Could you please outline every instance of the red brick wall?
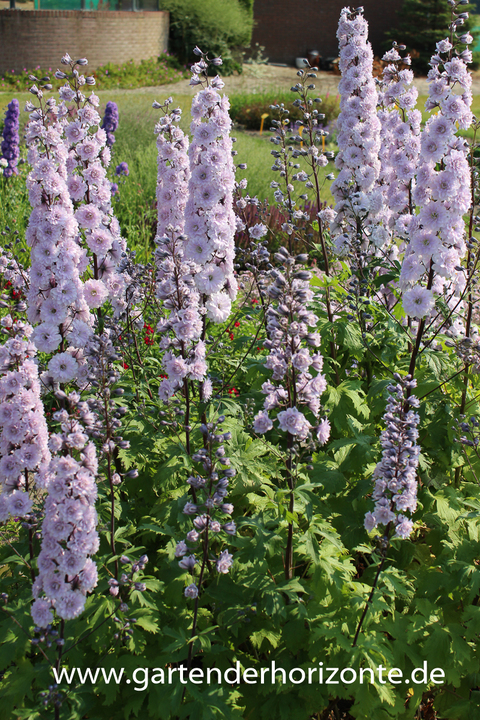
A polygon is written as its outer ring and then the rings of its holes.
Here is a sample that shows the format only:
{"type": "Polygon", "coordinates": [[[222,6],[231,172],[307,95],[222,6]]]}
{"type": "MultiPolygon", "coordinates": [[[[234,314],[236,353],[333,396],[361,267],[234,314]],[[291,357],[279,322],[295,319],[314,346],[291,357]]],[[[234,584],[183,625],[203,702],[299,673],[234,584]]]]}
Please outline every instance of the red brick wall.
{"type": "Polygon", "coordinates": [[[11,70],[19,71],[25,68],[32,69],[39,65],[43,68],[57,68],[63,55],[68,52],[72,58],[87,57],[92,69],[108,62],[121,63],[132,59],[138,61],[156,56],[167,50],[169,25],[169,12],[156,12],[41,10],[30,11],[12,10],[0,10],[0,72],[11,70]]]}
{"type": "MultiPolygon", "coordinates": [[[[253,34],[252,44],[257,42],[265,47],[265,54],[273,62],[293,63],[296,57],[304,57],[307,51],[317,49],[323,57],[338,56],[336,32],[341,9],[347,5],[346,0],[254,0],[254,16],[256,23],[253,34]]],[[[380,54],[384,31],[394,26],[396,12],[402,4],[402,0],[363,0],[362,4],[365,9],[365,17],[369,24],[369,35],[375,54],[380,54]]],[[[396,40],[401,44],[401,37],[396,40]]]]}

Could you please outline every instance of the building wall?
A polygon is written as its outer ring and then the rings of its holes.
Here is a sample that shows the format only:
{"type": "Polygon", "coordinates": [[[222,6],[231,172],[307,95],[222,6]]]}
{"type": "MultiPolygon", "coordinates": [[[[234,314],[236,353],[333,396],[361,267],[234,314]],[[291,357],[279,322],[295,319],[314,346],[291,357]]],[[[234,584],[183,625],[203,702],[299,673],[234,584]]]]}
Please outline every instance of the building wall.
{"type": "Polygon", "coordinates": [[[20,71],[24,68],[32,69],[38,66],[55,69],[59,66],[61,58],[67,51],[72,58],[88,57],[89,68],[94,69],[108,62],[119,64],[132,59],[137,62],[156,56],[168,49],[169,13],[161,11],[154,12],[42,10],[27,11],[17,10],[0,10],[0,73],[11,70],[20,71]]]}
{"type": "MultiPolygon", "coordinates": [[[[254,1],[254,18],[256,23],[253,34],[252,44],[258,43],[265,46],[265,54],[271,62],[279,62],[293,64],[296,57],[305,57],[308,50],[318,50],[323,57],[335,57],[339,54],[336,33],[341,10],[347,3],[343,0],[258,0],[254,1]]],[[[396,18],[396,13],[403,0],[363,0],[364,14],[369,24],[369,37],[375,54],[380,55],[384,31],[394,26],[396,18]]]]}

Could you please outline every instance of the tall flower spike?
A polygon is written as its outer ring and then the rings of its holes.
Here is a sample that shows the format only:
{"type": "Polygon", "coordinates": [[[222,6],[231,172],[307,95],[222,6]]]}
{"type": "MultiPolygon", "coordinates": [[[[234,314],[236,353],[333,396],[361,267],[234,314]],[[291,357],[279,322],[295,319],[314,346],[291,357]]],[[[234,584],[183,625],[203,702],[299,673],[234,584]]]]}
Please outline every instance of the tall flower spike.
{"type": "MultiPolygon", "coordinates": [[[[309,285],[310,273],[302,268],[307,259],[306,254],[292,258],[284,247],[274,256],[281,267],[270,272],[273,281],[268,292],[275,305],[270,305],[266,312],[268,340],[264,343],[270,352],[264,366],[272,371],[272,380],[263,384],[262,391],[266,396],[263,410],[255,416],[254,431],[263,434],[273,427],[272,419],[268,416],[269,411],[276,410],[279,429],[289,433],[303,442],[310,434],[313,427],[299,407],[308,408],[316,419],[320,413],[320,398],[326,387],[325,377],[321,373],[323,362],[322,354],[315,352],[311,354],[310,349],[320,346],[320,335],[314,330],[318,319],[308,306],[314,296],[309,285]]],[[[329,420],[322,420],[316,428],[317,439],[322,445],[329,439],[329,420]]]]}
{"type": "Polygon", "coordinates": [[[402,378],[395,373],[396,384],[388,385],[389,396],[383,420],[386,428],[381,434],[382,458],[374,470],[373,477],[375,484],[373,494],[375,505],[374,513],[368,512],[365,517],[365,527],[369,532],[380,524],[386,527],[392,526],[397,537],[406,538],[412,533],[413,525],[410,516],[417,508],[417,484],[416,475],[419,459],[420,448],[417,444],[419,416],[413,409],[419,407],[419,400],[409,392],[416,386],[416,381],[409,376],[402,378]]]}
{"type": "Polygon", "coordinates": [[[177,543],[175,555],[179,560],[179,566],[183,569],[189,571],[195,581],[195,567],[200,566],[199,579],[186,587],[184,593],[187,598],[195,599],[198,595],[204,578],[205,565],[214,562],[218,572],[222,574],[228,573],[233,561],[232,555],[225,549],[216,556],[212,554],[212,548],[226,535],[236,535],[236,526],[232,520],[223,521],[225,515],[230,515],[233,511],[233,505],[225,502],[230,480],[237,472],[230,466],[231,462],[225,453],[224,442],[231,438],[231,432],[223,433],[220,425],[226,419],[222,415],[216,423],[209,423],[200,427],[206,446],[192,455],[192,459],[202,465],[203,473],[193,474],[187,481],[195,493],[196,502],[187,501],[183,509],[183,513],[193,517],[193,528],[186,534],[186,539],[177,543]],[[195,548],[200,542],[202,559],[198,560],[195,555],[195,548]]]}
{"type": "Polygon", "coordinates": [[[35,345],[29,340],[32,330],[31,326],[18,321],[14,323],[9,315],[1,319],[2,328],[11,336],[0,349],[0,429],[0,521],[5,521],[9,515],[23,517],[31,511],[34,498],[33,490],[44,489],[46,480],[46,473],[50,459],[50,452],[48,448],[48,433],[42,401],[38,373],[38,367],[34,360],[36,353],[35,345]]]}
{"type": "Polygon", "coordinates": [[[3,139],[1,145],[1,156],[7,163],[3,170],[4,177],[10,177],[18,172],[17,168],[19,155],[19,122],[20,110],[18,100],[14,98],[8,105],[5,114],[5,119],[3,131],[3,139]]]}
{"type": "Polygon", "coordinates": [[[191,176],[189,183],[189,196],[187,201],[185,230],[188,240],[185,250],[185,257],[202,267],[195,277],[195,282],[205,304],[207,317],[214,322],[224,322],[231,313],[231,303],[237,295],[237,284],[234,274],[234,238],[236,223],[233,208],[233,194],[235,182],[232,154],[232,141],[229,135],[231,124],[229,113],[229,102],[226,96],[221,97],[216,88],[223,88],[223,82],[217,77],[209,84],[205,69],[206,63],[203,59],[192,68],[193,78],[196,84],[201,72],[204,86],[193,99],[191,129],[193,137],[189,150],[191,176]]]}
{"type": "Polygon", "coordinates": [[[67,174],[66,167],[68,151],[62,139],[65,122],[66,106],[57,106],[53,97],[44,104],[42,92],[34,86],[32,90],[41,104],[36,107],[29,101],[26,109],[30,111],[30,119],[26,131],[28,159],[33,168],[26,179],[30,202],[33,208],[26,232],[26,240],[31,249],[30,285],[27,297],[28,306],[27,315],[29,322],[36,325],[32,337],[39,351],[51,354],[60,348],[61,361],[53,357],[49,370],[54,380],[65,383],[78,377],[80,354],[73,349],[80,348],[92,330],[94,319],[85,300],[85,289],[80,277],[85,267],[85,255],[78,243],[78,224],[76,220],[66,181],[67,174]],[[74,347],[66,353],[65,346],[69,344],[74,347]]]}
{"type": "Polygon", "coordinates": [[[94,505],[97,497],[96,476],[98,468],[95,446],[89,442],[83,426],[79,421],[75,413],[79,398],[75,392],[68,396],[70,413],[66,409],[55,412],[52,419],[60,424],[60,432],[52,434],[49,444],[53,456],[49,466],[45,515],[42,528],[42,547],[37,561],[39,573],[33,587],[34,602],[31,611],[34,622],[41,627],[45,627],[53,621],[53,608],[61,619],[67,620],[75,618],[83,611],[87,593],[92,591],[97,583],[97,567],[91,558],[98,550],[99,541],[96,529],[97,517],[94,505]]]}
{"type": "Polygon", "coordinates": [[[110,100],[106,105],[105,113],[102,122],[101,127],[106,133],[106,143],[107,147],[112,147],[115,142],[115,136],[114,134],[118,127],[119,119],[118,107],[116,103],[110,100]]]}
{"type": "Polygon", "coordinates": [[[204,382],[207,369],[205,358],[205,345],[201,339],[203,324],[200,310],[201,298],[193,280],[200,267],[194,262],[184,258],[185,238],[182,234],[185,222],[184,217],[190,173],[187,151],[189,142],[181,129],[176,126],[181,116],[179,110],[169,111],[170,97],[164,104],[154,103],[154,107],[162,109],[165,114],[157,125],[158,171],[157,192],[158,218],[155,259],[157,268],[157,296],[162,302],[167,314],[156,326],[162,337],[160,344],[165,353],[162,361],[168,377],[162,379],[159,389],[159,397],[166,402],[181,386],[188,394],[187,379],[204,382]]]}
{"type": "MultiPolygon", "coordinates": [[[[93,277],[85,282],[85,298],[90,309],[99,309],[109,299],[117,317],[126,309],[125,291],[129,280],[119,271],[126,248],[126,241],[121,236],[120,226],[112,208],[112,190],[110,181],[106,178],[106,172],[111,160],[107,130],[100,128],[100,116],[98,112],[99,98],[92,92],[88,98],[82,92],[82,77],[75,68],[75,63],[70,63],[73,71],[69,81],[60,91],[61,98],[68,102],[73,100],[76,106],[76,113],[64,130],[69,153],[67,164],[69,192],[76,210],[75,214],[80,230],[80,240],[92,254],[93,277]]],[[[118,120],[113,103],[109,104],[107,127],[116,127],[118,120]]],[[[87,269],[89,261],[87,257],[83,270],[87,269]]]]}
{"type": "Polygon", "coordinates": [[[164,104],[154,103],[154,108],[161,108],[165,114],[160,119],[155,128],[157,135],[157,144],[158,155],[157,159],[158,171],[156,192],[158,213],[157,240],[165,235],[167,226],[171,225],[178,230],[179,234],[183,233],[185,222],[185,209],[188,193],[188,184],[190,176],[188,153],[188,139],[178,125],[181,118],[181,109],[176,109],[169,112],[169,106],[172,102],[172,98],[168,98],[164,104]]]}
{"type": "Polygon", "coordinates": [[[433,56],[429,73],[429,97],[426,104],[427,109],[439,108],[438,112],[430,116],[421,135],[420,161],[416,174],[416,187],[412,197],[420,209],[420,213],[412,218],[408,226],[409,245],[405,254],[400,277],[400,286],[404,291],[403,306],[407,316],[422,318],[428,315],[434,307],[436,293],[446,292],[457,305],[458,297],[464,289],[466,280],[460,264],[466,252],[464,214],[469,210],[471,199],[471,180],[467,157],[469,150],[466,140],[456,134],[458,129],[467,130],[472,121],[471,105],[472,99],[471,87],[472,78],[462,57],[454,54],[450,41],[444,40],[437,44],[437,53],[433,56]]]}
{"type": "Polygon", "coordinates": [[[373,192],[380,170],[379,152],[380,148],[380,122],[376,114],[377,94],[372,72],[373,54],[368,38],[368,25],[362,14],[362,8],[352,13],[349,8],[344,8],[341,13],[337,34],[340,50],[340,69],[343,76],[338,87],[341,94],[340,113],[337,122],[339,151],[335,163],[340,172],[330,188],[337,202],[336,207],[337,215],[331,227],[337,252],[347,252],[351,242],[382,208],[382,198],[380,190],[373,192]]]}
{"type": "Polygon", "coordinates": [[[396,45],[381,58],[388,64],[384,68],[379,88],[379,107],[378,116],[381,123],[381,146],[379,154],[381,165],[379,182],[383,195],[383,207],[376,220],[382,222],[372,234],[372,239],[375,245],[382,247],[386,241],[390,240],[395,231],[402,236],[413,214],[414,208],[413,199],[414,179],[420,148],[420,135],[421,113],[415,108],[419,91],[413,86],[413,72],[408,68],[401,69],[402,64],[410,65],[410,57],[401,58],[396,45]]]}

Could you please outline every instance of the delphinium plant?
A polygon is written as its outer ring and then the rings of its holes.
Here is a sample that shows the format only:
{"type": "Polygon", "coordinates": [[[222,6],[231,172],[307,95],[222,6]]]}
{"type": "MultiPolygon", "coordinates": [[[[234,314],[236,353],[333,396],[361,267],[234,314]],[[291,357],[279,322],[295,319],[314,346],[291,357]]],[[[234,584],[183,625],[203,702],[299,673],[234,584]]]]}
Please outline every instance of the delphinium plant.
{"type": "MultiPolygon", "coordinates": [[[[157,230],[152,257],[139,260],[115,217],[107,171],[111,158],[95,95],[84,93],[94,77],[81,75],[87,60],[65,57],[57,76],[65,81],[58,104],[45,77],[32,90],[37,102],[28,104],[28,188],[32,209],[23,253],[22,220],[2,230],[0,318],[4,343],[0,353],[0,506],[2,710],[7,718],[51,717],[60,720],[100,717],[205,718],[426,720],[434,716],[470,720],[478,715],[478,551],[479,508],[477,275],[478,271],[478,123],[472,119],[469,36],[462,33],[462,6],[452,2],[452,23],[431,62],[427,110],[422,124],[412,77],[401,44],[386,53],[383,77],[374,83],[364,12],[345,8],[340,17],[341,97],[333,208],[322,203],[321,185],[331,154],[322,151],[321,106],[313,95],[316,70],[306,65],[293,88],[298,122],[292,126],[285,106],[278,105],[272,131],[275,207],[249,194],[247,166],[235,154],[223,82],[214,76],[220,61],[196,49],[191,128],[187,133],[172,99],[157,104],[157,230]]],[[[1,188],[22,182],[20,174],[1,188]]]]}
{"type": "Polygon", "coordinates": [[[17,166],[20,153],[19,146],[20,141],[19,134],[19,125],[20,109],[18,100],[14,98],[8,105],[5,113],[4,124],[2,133],[1,156],[3,175],[8,178],[18,173],[17,166]]]}

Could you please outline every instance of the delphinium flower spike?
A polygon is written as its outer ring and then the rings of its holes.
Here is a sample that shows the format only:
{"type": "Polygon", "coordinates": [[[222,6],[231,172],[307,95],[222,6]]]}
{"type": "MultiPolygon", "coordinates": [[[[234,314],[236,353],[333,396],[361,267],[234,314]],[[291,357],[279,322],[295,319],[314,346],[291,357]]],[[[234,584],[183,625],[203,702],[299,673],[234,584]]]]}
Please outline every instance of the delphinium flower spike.
{"type": "Polygon", "coordinates": [[[348,8],[344,8],[341,13],[337,34],[340,50],[339,67],[343,76],[338,87],[341,95],[339,116],[337,122],[339,151],[335,163],[340,172],[332,184],[331,190],[337,203],[335,207],[337,214],[331,226],[336,250],[339,254],[350,252],[353,246],[356,252],[363,243],[368,246],[365,228],[375,224],[375,217],[382,208],[382,194],[375,186],[380,170],[379,152],[380,148],[380,122],[377,116],[377,92],[372,72],[373,54],[368,38],[368,25],[362,13],[362,8],[353,12],[348,8]]]}
{"type": "Polygon", "coordinates": [[[401,269],[400,286],[403,290],[403,307],[408,316],[422,320],[432,312],[437,294],[443,293],[449,303],[458,306],[458,299],[465,287],[466,277],[460,263],[466,252],[464,214],[469,210],[471,199],[471,180],[467,156],[469,149],[464,137],[458,137],[458,129],[467,130],[472,121],[471,105],[472,99],[471,87],[472,78],[467,69],[468,53],[455,51],[451,42],[447,39],[437,43],[437,51],[432,57],[429,75],[429,97],[426,105],[428,109],[438,108],[438,112],[429,117],[421,134],[420,162],[416,174],[416,186],[412,197],[420,209],[420,213],[412,218],[408,226],[409,242],[401,269]]]}
{"type": "Polygon", "coordinates": [[[396,373],[394,377],[396,383],[388,386],[389,395],[383,421],[386,429],[381,433],[382,458],[375,468],[373,475],[375,485],[373,495],[375,503],[374,511],[366,513],[365,526],[368,532],[380,525],[384,527],[388,536],[387,528],[391,528],[396,537],[406,538],[411,534],[413,527],[410,515],[415,512],[417,504],[417,472],[420,449],[417,444],[419,416],[415,409],[419,406],[418,398],[411,393],[418,383],[408,375],[404,379],[396,373]]]}
{"type": "Polygon", "coordinates": [[[38,106],[28,101],[26,108],[30,113],[30,120],[26,129],[26,140],[28,148],[28,160],[32,167],[27,179],[30,203],[33,207],[26,233],[26,240],[31,249],[31,262],[29,282],[27,318],[35,327],[32,337],[39,351],[50,354],[58,351],[49,364],[49,374],[56,382],[69,382],[79,377],[82,362],[81,349],[92,331],[94,320],[85,299],[86,289],[80,277],[87,263],[86,254],[78,244],[78,225],[66,182],[68,150],[62,138],[66,120],[66,109],[64,105],[57,106],[54,98],[43,100],[43,90],[33,85],[31,91],[38,101],[38,106]]]}
{"type": "Polygon", "coordinates": [[[3,139],[1,145],[1,157],[7,164],[3,167],[3,173],[6,178],[18,173],[17,166],[20,152],[19,147],[19,124],[20,110],[18,101],[15,97],[7,106],[5,117],[3,132],[2,131],[3,139]]]}
{"type": "Polygon", "coordinates": [[[20,321],[13,322],[11,316],[7,315],[1,319],[2,328],[10,337],[0,348],[0,480],[0,521],[6,521],[9,516],[24,517],[30,514],[39,491],[45,489],[50,453],[48,447],[48,433],[43,406],[37,365],[35,359],[37,349],[30,339],[32,332],[31,326],[20,321]]]}
{"type": "Polygon", "coordinates": [[[98,551],[99,539],[96,531],[97,519],[95,504],[97,493],[96,478],[98,465],[95,447],[88,437],[78,414],[80,398],[77,392],[64,397],[68,409],[57,410],[53,415],[53,420],[59,424],[59,432],[51,434],[49,445],[52,456],[48,471],[47,492],[44,521],[42,527],[42,546],[38,561],[39,574],[33,586],[34,601],[31,612],[36,625],[44,628],[53,622],[53,609],[59,618],[66,620],[75,618],[83,611],[87,594],[97,585],[97,569],[92,557],[98,551]]]}
{"type": "Polygon", "coordinates": [[[105,113],[100,128],[106,131],[106,143],[107,147],[112,147],[115,142],[115,136],[114,134],[118,127],[119,121],[119,115],[117,103],[110,101],[106,103],[105,113]]]}

